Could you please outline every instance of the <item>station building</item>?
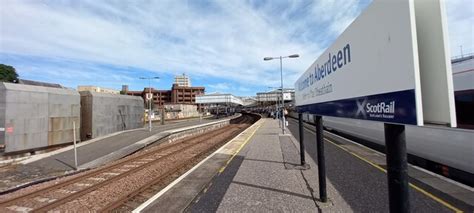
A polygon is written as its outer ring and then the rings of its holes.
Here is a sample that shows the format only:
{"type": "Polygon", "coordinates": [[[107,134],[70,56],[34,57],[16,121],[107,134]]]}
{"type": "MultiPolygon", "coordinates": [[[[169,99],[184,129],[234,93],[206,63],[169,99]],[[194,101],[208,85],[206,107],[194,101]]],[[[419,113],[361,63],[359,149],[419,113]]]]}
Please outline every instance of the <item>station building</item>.
{"type": "Polygon", "coordinates": [[[241,106],[244,104],[242,100],[240,98],[230,94],[212,93],[214,94],[209,94],[197,96],[195,102],[199,104],[199,108],[203,111],[209,112],[217,114],[224,113],[233,113],[237,107],[241,106]]]}
{"type": "MultiPolygon", "coordinates": [[[[281,89],[277,89],[267,92],[263,92],[257,93],[257,94],[256,98],[259,105],[264,106],[273,104],[277,104],[282,101],[281,100],[282,94],[281,89]]],[[[295,90],[292,88],[284,88],[283,91],[283,96],[284,102],[294,102],[295,98],[295,90]]]]}

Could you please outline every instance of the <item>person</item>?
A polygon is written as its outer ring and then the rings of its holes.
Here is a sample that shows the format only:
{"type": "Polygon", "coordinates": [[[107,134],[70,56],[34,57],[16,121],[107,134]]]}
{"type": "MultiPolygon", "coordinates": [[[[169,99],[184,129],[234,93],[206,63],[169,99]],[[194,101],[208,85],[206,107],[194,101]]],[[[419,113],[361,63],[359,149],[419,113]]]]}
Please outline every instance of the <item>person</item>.
{"type": "Polygon", "coordinates": [[[275,119],[274,112],[272,110],[270,113],[270,116],[274,119],[275,119]]]}
{"type": "Polygon", "coordinates": [[[285,118],[285,126],[288,126],[288,112],[286,108],[284,108],[283,111],[283,115],[285,118]]]}

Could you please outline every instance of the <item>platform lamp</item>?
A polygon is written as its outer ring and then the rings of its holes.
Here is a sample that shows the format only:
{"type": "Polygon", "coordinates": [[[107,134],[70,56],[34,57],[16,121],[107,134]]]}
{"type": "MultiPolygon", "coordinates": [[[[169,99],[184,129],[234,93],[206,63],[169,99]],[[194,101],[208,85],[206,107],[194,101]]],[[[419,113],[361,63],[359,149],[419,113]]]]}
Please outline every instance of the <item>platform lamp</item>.
{"type": "Polygon", "coordinates": [[[153,99],[151,89],[151,80],[154,79],[159,79],[159,77],[141,77],[138,79],[148,79],[149,83],[149,97],[147,96],[149,108],[148,115],[149,125],[149,129],[150,133],[152,129],[151,114],[151,110],[152,110],[151,108],[152,104],[151,106],[151,101],[153,101],[153,99]]]}
{"type": "Polygon", "coordinates": [[[282,134],[285,134],[285,127],[286,123],[283,108],[284,110],[284,99],[283,84],[282,65],[282,59],[285,58],[296,58],[300,56],[298,54],[294,54],[292,55],[287,56],[271,57],[265,57],[264,60],[265,61],[276,59],[279,59],[280,61],[281,82],[281,106],[280,111],[282,119],[281,118],[282,124],[282,134]]]}

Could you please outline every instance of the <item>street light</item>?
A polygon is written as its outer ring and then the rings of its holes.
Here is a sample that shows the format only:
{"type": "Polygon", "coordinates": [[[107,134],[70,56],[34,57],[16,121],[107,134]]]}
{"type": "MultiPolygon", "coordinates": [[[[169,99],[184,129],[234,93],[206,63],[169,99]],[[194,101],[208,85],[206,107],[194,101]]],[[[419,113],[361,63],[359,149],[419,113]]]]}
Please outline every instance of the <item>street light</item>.
{"type": "Polygon", "coordinates": [[[153,101],[153,99],[151,89],[151,80],[154,79],[159,79],[159,77],[141,77],[138,79],[148,79],[149,81],[149,95],[150,99],[148,101],[149,109],[148,113],[149,127],[149,128],[150,133],[152,129],[151,116],[151,101],[153,101]]]}
{"type": "Polygon", "coordinates": [[[296,58],[300,56],[298,54],[294,54],[292,55],[287,56],[271,57],[265,57],[264,60],[266,61],[275,59],[279,59],[280,61],[281,80],[281,108],[282,126],[282,133],[285,134],[285,128],[286,122],[285,120],[283,108],[284,108],[284,102],[283,87],[283,83],[282,66],[282,59],[285,58],[296,58]]]}

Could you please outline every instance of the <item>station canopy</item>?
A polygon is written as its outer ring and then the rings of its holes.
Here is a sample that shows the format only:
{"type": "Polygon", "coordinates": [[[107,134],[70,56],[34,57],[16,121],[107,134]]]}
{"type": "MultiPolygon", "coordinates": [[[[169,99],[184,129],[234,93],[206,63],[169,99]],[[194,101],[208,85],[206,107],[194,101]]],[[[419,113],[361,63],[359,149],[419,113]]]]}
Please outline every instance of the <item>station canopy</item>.
{"type": "Polygon", "coordinates": [[[218,104],[223,105],[240,106],[244,105],[242,100],[240,98],[231,94],[211,93],[213,94],[208,94],[204,95],[196,96],[196,103],[199,104],[204,104],[211,105],[218,104]]]}

